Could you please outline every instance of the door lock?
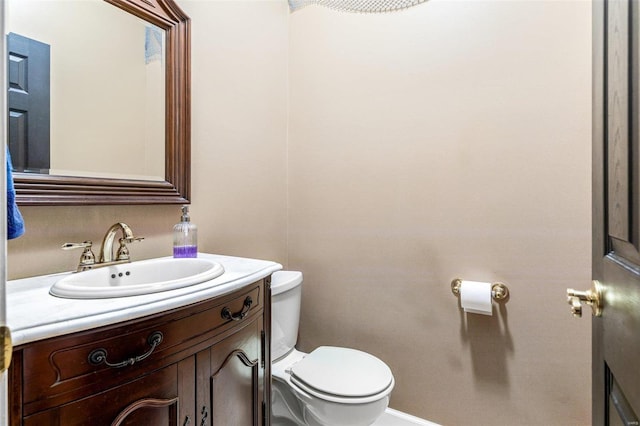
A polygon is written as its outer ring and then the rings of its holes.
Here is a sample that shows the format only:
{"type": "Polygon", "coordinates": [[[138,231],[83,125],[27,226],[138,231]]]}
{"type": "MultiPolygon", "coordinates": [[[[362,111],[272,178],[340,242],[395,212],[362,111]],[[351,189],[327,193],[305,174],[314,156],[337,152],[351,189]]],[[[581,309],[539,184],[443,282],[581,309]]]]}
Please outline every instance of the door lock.
{"type": "Polygon", "coordinates": [[[590,289],[583,291],[579,291],[572,289],[567,289],[567,302],[571,307],[571,311],[574,317],[582,317],[582,303],[585,303],[591,307],[593,316],[600,317],[602,314],[602,291],[600,283],[598,281],[594,280],[590,289]]]}

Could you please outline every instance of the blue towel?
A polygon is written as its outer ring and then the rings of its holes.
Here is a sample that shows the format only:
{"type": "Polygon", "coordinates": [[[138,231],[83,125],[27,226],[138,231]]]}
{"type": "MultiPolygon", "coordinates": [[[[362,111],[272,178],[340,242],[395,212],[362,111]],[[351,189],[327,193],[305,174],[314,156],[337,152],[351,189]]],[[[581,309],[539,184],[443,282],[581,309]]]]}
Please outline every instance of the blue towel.
{"type": "Polygon", "coordinates": [[[7,170],[6,175],[7,197],[7,239],[14,239],[19,237],[24,234],[25,230],[24,221],[15,201],[15,192],[12,174],[12,164],[9,150],[7,146],[6,153],[6,168],[7,170]]]}

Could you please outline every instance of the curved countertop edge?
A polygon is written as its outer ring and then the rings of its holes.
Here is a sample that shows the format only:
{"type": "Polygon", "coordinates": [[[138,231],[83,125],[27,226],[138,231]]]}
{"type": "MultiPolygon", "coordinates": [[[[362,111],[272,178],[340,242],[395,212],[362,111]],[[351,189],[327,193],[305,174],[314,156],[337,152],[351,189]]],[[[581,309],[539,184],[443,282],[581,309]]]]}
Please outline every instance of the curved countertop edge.
{"type": "Polygon", "coordinates": [[[215,279],[189,287],[137,296],[96,299],[68,299],[49,295],[49,288],[58,280],[72,273],[53,274],[7,281],[7,322],[12,334],[13,347],[36,341],[113,324],[170,310],[226,294],[264,278],[281,269],[281,265],[272,261],[199,253],[198,257],[209,258],[223,265],[225,273],[215,279]]]}

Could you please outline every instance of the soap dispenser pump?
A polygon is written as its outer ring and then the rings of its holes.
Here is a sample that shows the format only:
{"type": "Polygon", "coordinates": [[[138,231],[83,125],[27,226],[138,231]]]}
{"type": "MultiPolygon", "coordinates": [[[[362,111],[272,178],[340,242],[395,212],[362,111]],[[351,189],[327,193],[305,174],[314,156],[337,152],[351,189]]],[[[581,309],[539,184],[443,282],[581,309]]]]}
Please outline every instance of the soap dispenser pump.
{"type": "Polygon", "coordinates": [[[191,223],[188,208],[186,205],[181,207],[182,213],[180,222],[175,225],[173,229],[173,258],[193,258],[197,257],[197,228],[195,224],[191,223]]]}

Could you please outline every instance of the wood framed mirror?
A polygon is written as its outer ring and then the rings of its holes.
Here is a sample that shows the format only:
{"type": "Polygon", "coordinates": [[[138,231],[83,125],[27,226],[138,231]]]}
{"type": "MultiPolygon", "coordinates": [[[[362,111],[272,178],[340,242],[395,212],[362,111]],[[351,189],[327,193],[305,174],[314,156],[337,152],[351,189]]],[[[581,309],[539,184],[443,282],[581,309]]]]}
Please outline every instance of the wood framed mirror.
{"type": "MultiPolygon", "coordinates": [[[[164,122],[164,179],[146,179],[135,177],[96,177],[59,174],[45,174],[14,171],[13,175],[18,205],[101,205],[124,204],[189,204],[190,189],[190,20],[172,0],[102,0],[107,3],[118,8],[120,12],[132,15],[160,29],[164,34],[164,122]]],[[[113,148],[117,155],[124,159],[131,154],[125,149],[113,148]]],[[[115,42],[118,29],[116,25],[110,28],[115,42]]],[[[126,78],[127,74],[124,70],[121,75],[113,75],[114,79],[126,78]]],[[[92,150],[84,145],[73,148],[79,150],[92,150]]],[[[100,160],[100,154],[93,155],[100,160]]]]}

